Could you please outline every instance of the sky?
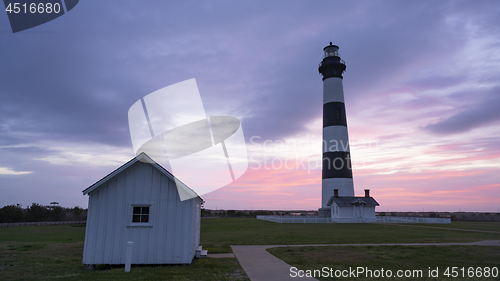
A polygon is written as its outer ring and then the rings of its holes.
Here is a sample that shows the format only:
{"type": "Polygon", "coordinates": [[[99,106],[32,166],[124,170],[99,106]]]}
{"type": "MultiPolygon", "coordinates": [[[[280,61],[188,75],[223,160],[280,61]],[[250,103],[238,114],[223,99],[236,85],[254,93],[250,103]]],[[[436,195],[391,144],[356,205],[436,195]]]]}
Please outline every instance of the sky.
{"type": "Polygon", "coordinates": [[[496,1],[132,1],[90,1],[82,1],[67,14],[42,25],[13,34],[6,13],[0,11],[0,205],[21,204],[24,208],[34,202],[46,205],[55,200],[65,207],[86,206],[88,198],[80,192],[134,157],[127,116],[129,108],[144,96],[169,85],[195,78],[207,115],[233,116],[240,120],[247,148],[249,163],[247,172],[231,184],[202,196],[208,209],[261,209],[316,210],[321,204],[322,80],[317,68],[323,57],[323,48],[331,42],[340,47],[339,52],[347,67],[343,82],[351,150],[355,193],[362,197],[366,188],[380,204],[376,211],[463,211],[500,212],[500,3],[496,1]]]}

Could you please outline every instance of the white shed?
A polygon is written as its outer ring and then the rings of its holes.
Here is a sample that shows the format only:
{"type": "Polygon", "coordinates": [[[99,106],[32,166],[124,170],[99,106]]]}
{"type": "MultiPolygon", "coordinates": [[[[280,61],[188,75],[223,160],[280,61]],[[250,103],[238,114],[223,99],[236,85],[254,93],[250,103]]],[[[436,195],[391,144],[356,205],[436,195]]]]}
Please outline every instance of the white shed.
{"type": "Polygon", "coordinates": [[[360,223],[367,222],[372,223],[376,222],[375,207],[380,205],[375,199],[369,195],[369,190],[366,188],[364,197],[346,196],[339,196],[336,188],[333,196],[331,196],[327,204],[330,208],[331,212],[331,221],[342,223],[360,223]]]}
{"type": "Polygon", "coordinates": [[[127,241],[133,241],[132,256],[132,264],[190,264],[194,257],[200,241],[200,223],[202,199],[193,191],[179,181],[170,173],[146,155],[142,153],[83,191],[84,195],[89,195],[88,211],[83,258],[83,264],[87,265],[102,264],[125,264],[126,257],[127,241]],[[181,202],[179,195],[179,191],[192,194],[196,197],[181,202]]]}

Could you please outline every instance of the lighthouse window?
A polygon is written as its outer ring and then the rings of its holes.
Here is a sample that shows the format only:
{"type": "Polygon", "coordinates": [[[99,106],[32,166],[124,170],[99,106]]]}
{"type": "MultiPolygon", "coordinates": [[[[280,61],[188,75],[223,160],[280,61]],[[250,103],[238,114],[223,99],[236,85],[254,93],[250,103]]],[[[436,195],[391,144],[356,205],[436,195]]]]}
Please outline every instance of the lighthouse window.
{"type": "Polygon", "coordinates": [[[337,120],[340,120],[341,118],[341,116],[340,109],[338,109],[336,110],[337,120]]]}
{"type": "Polygon", "coordinates": [[[338,56],[339,56],[338,52],[339,51],[333,48],[327,48],[329,49],[325,50],[325,57],[338,56]]]}

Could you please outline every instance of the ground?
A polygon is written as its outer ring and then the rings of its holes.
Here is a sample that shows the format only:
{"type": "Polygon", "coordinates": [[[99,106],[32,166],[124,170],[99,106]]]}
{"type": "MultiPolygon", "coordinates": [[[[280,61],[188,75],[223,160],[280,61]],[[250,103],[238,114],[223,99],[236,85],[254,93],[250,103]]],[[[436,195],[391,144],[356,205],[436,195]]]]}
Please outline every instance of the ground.
{"type": "MultiPolygon", "coordinates": [[[[448,280],[444,274],[447,268],[451,271],[454,266],[458,274],[462,274],[461,267],[466,278],[450,278],[454,280],[499,280],[500,274],[495,278],[491,276],[491,269],[495,267],[500,269],[500,247],[474,246],[369,246],[367,247],[285,247],[268,249],[271,253],[293,266],[305,270],[320,270],[325,267],[329,269],[338,270],[360,269],[362,271],[369,269],[373,271],[384,269],[387,273],[389,269],[394,276],[398,270],[408,271],[412,274],[417,274],[410,280],[448,280]],[[486,271],[490,272],[487,278],[472,278],[478,268],[484,276],[486,271]],[[429,277],[429,270],[435,270],[437,267],[440,279],[429,277]],[[473,268],[474,273],[468,278],[469,268],[473,268]]],[[[389,278],[367,278],[366,273],[361,273],[358,278],[364,280],[393,280],[395,277],[389,278]]],[[[318,280],[335,280],[325,273],[324,278],[318,278],[322,275],[317,275],[318,280]]]]}
{"type": "MultiPolygon", "coordinates": [[[[213,259],[207,258],[194,261],[192,265],[180,266],[133,266],[131,273],[125,273],[122,267],[114,267],[100,266],[96,271],[85,271],[81,263],[85,228],[81,226],[60,225],[62,226],[40,226],[0,228],[0,280],[56,279],[61,280],[129,280],[249,280],[236,259],[232,258],[213,259]]],[[[365,224],[281,224],[244,218],[202,219],[201,245],[211,253],[231,252],[229,245],[260,245],[351,243],[412,243],[435,242],[466,242],[500,239],[500,233],[473,232],[431,228],[365,224]]],[[[483,267],[500,266],[500,250],[486,247],[472,246],[436,247],[432,246],[410,247],[345,247],[340,248],[326,247],[275,248],[268,251],[300,269],[317,268],[323,266],[343,268],[358,265],[375,268],[382,267],[398,269],[416,269],[432,266],[483,267]]],[[[443,227],[495,231],[500,232],[500,223],[455,222],[443,227]]]]}

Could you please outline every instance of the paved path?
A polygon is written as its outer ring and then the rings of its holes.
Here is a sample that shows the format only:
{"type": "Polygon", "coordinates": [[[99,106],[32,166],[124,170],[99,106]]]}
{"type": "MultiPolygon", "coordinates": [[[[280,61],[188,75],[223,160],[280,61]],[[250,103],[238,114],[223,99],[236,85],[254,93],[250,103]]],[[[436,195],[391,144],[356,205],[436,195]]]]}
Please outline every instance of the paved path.
{"type": "MultiPolygon", "coordinates": [[[[281,247],[284,245],[252,245],[250,246],[231,246],[233,252],[244,270],[251,281],[280,281],[297,280],[297,278],[290,277],[290,270],[291,266],[273,255],[266,251],[267,248],[277,247],[281,247]]],[[[313,278],[300,278],[300,280],[318,280],[313,278]]]]}
{"type": "MultiPolygon", "coordinates": [[[[290,277],[290,270],[291,266],[268,252],[266,249],[277,247],[293,247],[316,246],[440,246],[463,245],[494,246],[500,247],[500,240],[485,240],[487,241],[482,241],[467,243],[405,243],[383,244],[321,244],[299,245],[245,245],[231,246],[234,254],[251,281],[273,281],[296,280],[297,278],[290,277]]],[[[318,280],[313,278],[301,278],[299,279],[312,280],[318,280]]]]}
{"type": "Polygon", "coordinates": [[[233,258],[235,257],[234,253],[220,253],[212,254],[209,253],[208,252],[207,257],[212,258],[233,258]]]}

